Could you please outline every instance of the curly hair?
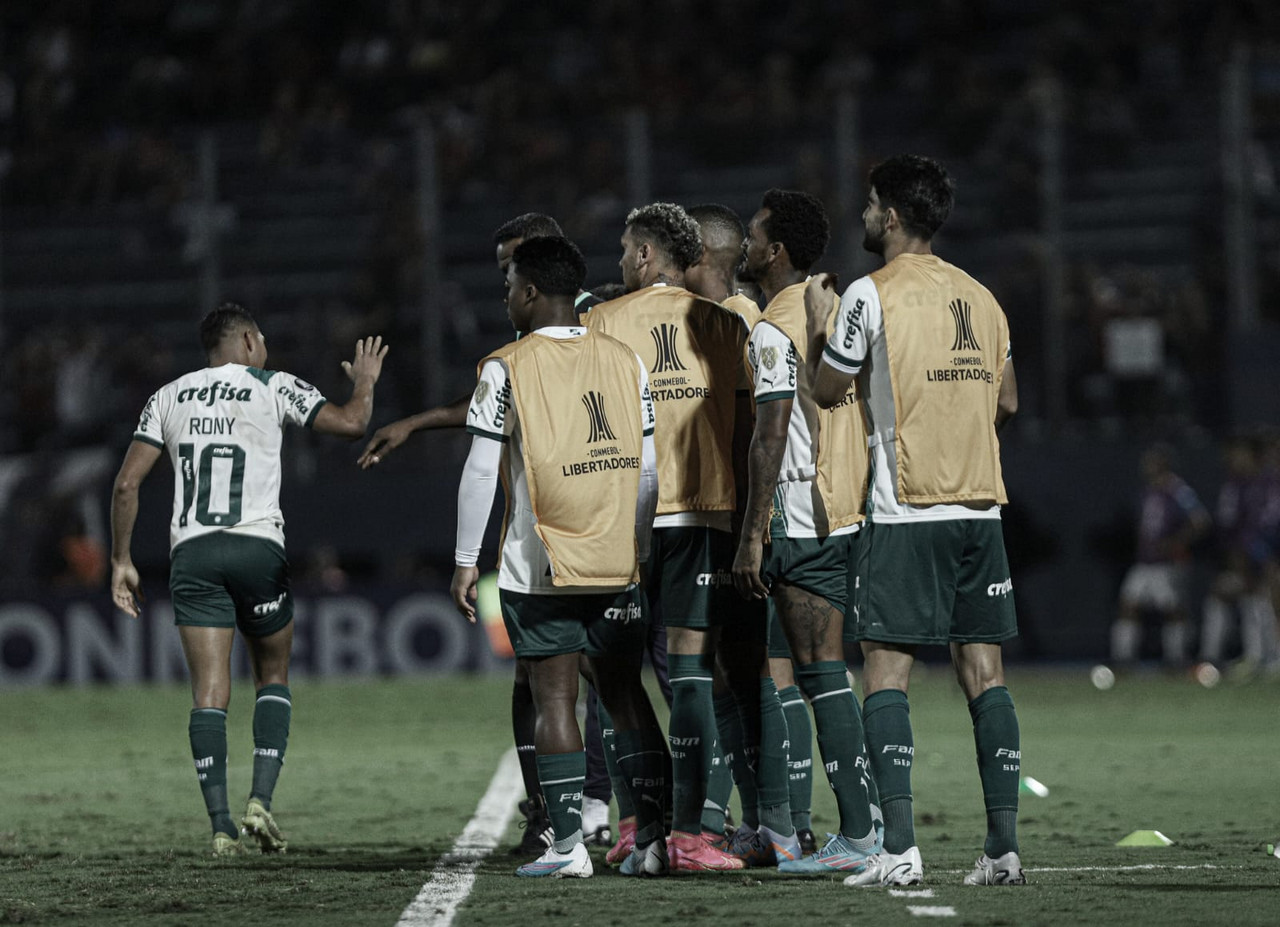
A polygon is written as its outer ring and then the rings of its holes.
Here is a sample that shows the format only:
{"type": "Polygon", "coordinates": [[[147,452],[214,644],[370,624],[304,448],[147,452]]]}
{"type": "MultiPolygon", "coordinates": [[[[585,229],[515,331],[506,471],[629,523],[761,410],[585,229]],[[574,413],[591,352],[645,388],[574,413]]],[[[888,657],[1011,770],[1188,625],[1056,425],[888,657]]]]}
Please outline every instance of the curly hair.
{"type": "Polygon", "coordinates": [[[933,159],[915,155],[896,155],[878,164],[870,170],[869,182],[876,192],[883,208],[893,207],[901,218],[905,232],[922,239],[929,241],[948,218],[954,204],[954,183],[943,166],[933,159]]]}
{"type": "Polygon", "coordinates": [[[579,292],[586,277],[587,271],[585,261],[578,247],[570,240],[561,236],[540,236],[527,239],[513,250],[512,265],[517,273],[535,286],[542,293],[555,296],[574,296],[579,292]]]}
{"type": "Polygon", "coordinates": [[[219,347],[224,337],[241,329],[257,329],[257,323],[249,312],[239,304],[227,302],[208,312],[202,319],[199,326],[201,344],[206,354],[210,354],[219,347]]]}
{"type": "Polygon", "coordinates": [[[668,256],[682,273],[701,258],[703,246],[698,225],[683,208],[676,204],[658,202],[634,209],[627,215],[626,226],[636,238],[650,244],[668,256]]]}
{"type": "Polygon", "coordinates": [[[761,226],[769,241],[780,243],[785,247],[792,266],[799,271],[807,271],[824,254],[830,239],[830,224],[824,208],[817,198],[805,192],[773,188],[764,195],[760,208],[769,210],[770,216],[761,226]]]}
{"type": "Polygon", "coordinates": [[[549,236],[563,237],[564,233],[554,218],[545,214],[530,212],[514,218],[502,224],[492,235],[493,245],[499,245],[517,238],[524,239],[549,236]]]}

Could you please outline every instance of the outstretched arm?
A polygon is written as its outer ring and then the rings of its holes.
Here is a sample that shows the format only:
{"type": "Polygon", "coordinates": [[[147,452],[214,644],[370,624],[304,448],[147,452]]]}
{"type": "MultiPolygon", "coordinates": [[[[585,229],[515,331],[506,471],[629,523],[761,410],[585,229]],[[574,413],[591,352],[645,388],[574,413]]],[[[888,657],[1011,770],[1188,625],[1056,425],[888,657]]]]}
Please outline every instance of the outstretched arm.
{"type": "Polygon", "coordinates": [[[403,443],[412,434],[418,431],[460,427],[465,427],[467,412],[471,399],[470,393],[447,404],[435,407],[391,423],[376,430],[357,462],[362,469],[367,469],[378,464],[403,443]]]}
{"type": "Polygon", "coordinates": [[[388,346],[383,345],[381,336],[363,338],[357,342],[354,359],[350,362],[344,361],[342,367],[354,384],[351,398],[341,407],[328,402],[319,409],[312,424],[313,430],[354,440],[363,436],[372,414],[374,387],[380,376],[383,360],[388,352],[388,346]]]}
{"type": "Polygon", "coordinates": [[[142,441],[134,440],[130,444],[113,487],[111,510],[112,549],[111,554],[112,575],[111,588],[113,602],[123,611],[135,618],[139,616],[138,604],[142,599],[139,575],[131,559],[131,540],[137,514],[139,487],[161,455],[161,449],[142,441]]]}

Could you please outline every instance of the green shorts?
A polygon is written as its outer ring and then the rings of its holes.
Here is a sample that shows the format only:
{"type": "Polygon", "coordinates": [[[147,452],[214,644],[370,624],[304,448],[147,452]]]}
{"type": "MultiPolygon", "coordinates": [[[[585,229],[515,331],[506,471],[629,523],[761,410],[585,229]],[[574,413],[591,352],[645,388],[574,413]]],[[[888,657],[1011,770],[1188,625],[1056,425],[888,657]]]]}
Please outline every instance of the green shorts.
{"type": "MultiPolygon", "coordinates": [[[[783,581],[825,599],[842,613],[846,610],[848,572],[851,553],[857,542],[857,533],[823,538],[779,538],[765,547],[761,573],[766,584],[771,586],[776,582],[783,581]]],[[[792,658],[775,602],[771,597],[768,654],[770,658],[792,658]]]]}
{"type": "Polygon", "coordinates": [[[649,606],[657,612],[657,620],[669,627],[703,630],[721,626],[734,615],[742,600],[733,586],[731,569],[734,557],[733,539],[730,533],[706,527],[666,527],[653,530],[647,569],[647,597],[649,606]]]}
{"type": "Polygon", "coordinates": [[[638,586],[626,591],[596,594],[530,594],[499,590],[500,605],[505,626],[516,656],[520,658],[535,658],[582,652],[590,656],[635,652],[638,660],[645,647],[647,632],[638,586]]]}
{"type": "Polygon", "coordinates": [[[294,607],[285,552],[279,545],[267,539],[224,531],[217,531],[183,541],[171,552],[170,587],[176,625],[237,628],[248,637],[266,637],[286,627],[293,619],[294,607]]]}
{"type": "Polygon", "coordinates": [[[870,525],[863,529],[855,592],[856,638],[860,640],[912,644],[997,643],[1017,635],[1015,606],[1000,520],[994,519],[963,519],[945,521],[870,525]]]}

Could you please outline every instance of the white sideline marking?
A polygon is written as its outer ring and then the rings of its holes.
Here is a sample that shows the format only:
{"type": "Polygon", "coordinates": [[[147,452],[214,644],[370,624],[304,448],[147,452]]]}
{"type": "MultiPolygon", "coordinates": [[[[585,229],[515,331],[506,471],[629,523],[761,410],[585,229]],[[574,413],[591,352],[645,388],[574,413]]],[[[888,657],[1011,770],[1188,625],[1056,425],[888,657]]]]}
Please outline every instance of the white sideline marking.
{"type": "MultiPolygon", "coordinates": [[[[1168,871],[1237,870],[1247,868],[1243,866],[1227,866],[1214,864],[1181,865],[1159,864],[1138,864],[1125,866],[1042,867],[1023,867],[1027,874],[1048,873],[1120,872],[1161,870],[1168,871]]],[[[931,872],[950,874],[968,874],[972,869],[935,870],[931,872]]]]}
{"type": "Polygon", "coordinates": [[[505,753],[475,813],[455,842],[452,849],[437,862],[431,876],[401,915],[395,927],[447,927],[452,923],[458,907],[469,896],[475,881],[475,872],[480,863],[496,846],[510,821],[512,801],[517,797],[521,782],[517,753],[514,747],[505,753]]]}
{"type": "Polygon", "coordinates": [[[908,910],[913,916],[922,917],[952,917],[956,916],[956,912],[953,906],[923,906],[909,905],[908,910]]]}
{"type": "Polygon", "coordinates": [[[921,898],[926,899],[935,897],[932,889],[909,890],[894,889],[890,889],[888,893],[891,897],[912,898],[921,898]]]}

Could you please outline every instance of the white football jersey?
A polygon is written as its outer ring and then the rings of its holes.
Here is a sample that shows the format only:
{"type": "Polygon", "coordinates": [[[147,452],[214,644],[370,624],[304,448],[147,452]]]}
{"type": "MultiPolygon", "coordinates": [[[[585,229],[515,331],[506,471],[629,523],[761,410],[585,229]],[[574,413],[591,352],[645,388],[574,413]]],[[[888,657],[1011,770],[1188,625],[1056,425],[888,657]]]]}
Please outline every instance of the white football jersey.
{"type": "MultiPolygon", "coordinates": [[[[508,476],[507,491],[510,495],[505,537],[501,548],[498,585],[500,589],[527,594],[598,594],[608,590],[597,587],[556,587],[554,583],[547,551],[536,531],[536,517],[533,511],[524,464],[523,439],[506,364],[502,359],[489,359],[482,367],[468,412],[467,431],[472,434],[503,442],[508,476]]],[[[637,355],[637,378],[643,435],[653,434],[654,410],[649,388],[648,370],[637,355]]],[[[540,336],[561,339],[580,337],[587,332],[583,327],[552,326],[538,329],[540,336]]]]}
{"type": "MultiPolygon", "coordinates": [[[[859,530],[860,524],[849,525],[830,532],[818,528],[815,510],[817,467],[817,454],[813,434],[817,421],[817,408],[811,397],[807,381],[798,375],[798,353],[790,338],[774,324],[762,318],[752,329],[747,352],[748,369],[754,381],[754,396],[757,404],[783,399],[793,399],[785,448],[773,501],[773,516],[780,516],[781,536],[789,538],[810,538],[851,534],[859,530]]],[[[771,534],[777,536],[778,521],[770,525],[771,534]]]]}
{"type": "Polygon", "coordinates": [[[168,451],[175,474],[174,502],[171,526],[171,548],[192,537],[223,530],[259,536],[284,546],[283,518],[279,505],[282,433],[285,423],[309,426],[326,400],[315,387],[287,373],[230,364],[189,373],[165,385],[148,400],[133,438],[168,451]]]}

